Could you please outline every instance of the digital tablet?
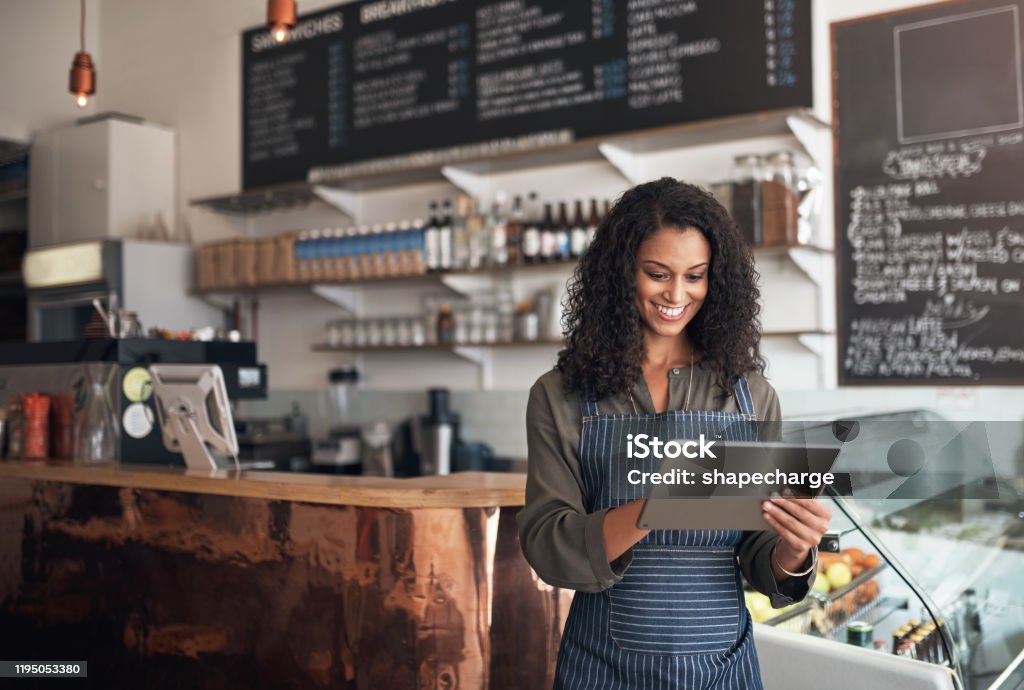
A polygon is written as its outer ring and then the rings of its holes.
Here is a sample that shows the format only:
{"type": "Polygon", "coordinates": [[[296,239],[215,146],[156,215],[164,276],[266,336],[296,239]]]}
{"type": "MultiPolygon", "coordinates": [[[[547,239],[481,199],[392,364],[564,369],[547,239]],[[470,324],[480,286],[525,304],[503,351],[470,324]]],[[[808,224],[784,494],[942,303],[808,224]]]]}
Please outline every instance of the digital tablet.
{"type": "Polygon", "coordinates": [[[817,498],[831,484],[842,484],[845,479],[830,472],[840,451],[840,445],[819,445],[773,442],[719,442],[714,446],[716,458],[663,458],[656,471],[633,476],[646,484],[646,500],[637,521],[639,529],[772,530],[762,515],[761,502],[776,494],[789,493],[798,498],[817,498]]]}

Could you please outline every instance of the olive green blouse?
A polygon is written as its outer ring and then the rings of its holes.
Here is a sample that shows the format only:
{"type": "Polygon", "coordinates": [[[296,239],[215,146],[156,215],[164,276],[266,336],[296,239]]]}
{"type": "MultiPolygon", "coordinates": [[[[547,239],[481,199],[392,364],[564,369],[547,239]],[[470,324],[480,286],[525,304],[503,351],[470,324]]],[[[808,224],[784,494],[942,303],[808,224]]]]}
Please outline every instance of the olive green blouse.
{"type": "MultiPolygon", "coordinates": [[[[554,586],[588,592],[605,590],[620,581],[632,558],[632,547],[610,564],[602,540],[605,509],[586,514],[578,447],[582,422],[578,396],[564,390],[561,372],[553,369],[539,378],[530,390],[527,412],[528,470],[525,506],[516,517],[525,558],[544,581],[554,586]]],[[[768,596],[776,609],[803,599],[816,574],[775,581],[770,564],[771,551],[779,537],[774,531],[747,532],[736,550],[742,574],[754,588],[768,596]]],[[[669,373],[669,409],[709,409],[726,412],[740,412],[734,396],[723,397],[711,368],[699,363],[691,367],[672,369],[669,373]]],[[[752,372],[746,376],[758,421],[781,421],[781,413],[777,394],[763,376],[752,372]]],[[[645,380],[642,375],[631,391],[638,413],[652,413],[656,410],[645,380]]],[[[601,414],[633,414],[633,404],[625,395],[605,398],[598,403],[601,414]]]]}

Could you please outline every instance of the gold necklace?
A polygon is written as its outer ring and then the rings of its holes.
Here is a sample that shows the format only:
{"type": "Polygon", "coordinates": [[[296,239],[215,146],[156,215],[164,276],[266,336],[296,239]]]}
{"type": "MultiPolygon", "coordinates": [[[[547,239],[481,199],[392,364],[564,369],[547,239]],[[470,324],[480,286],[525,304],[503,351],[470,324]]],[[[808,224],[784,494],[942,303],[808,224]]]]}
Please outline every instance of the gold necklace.
{"type": "MultiPolygon", "coordinates": [[[[693,373],[694,363],[693,355],[691,352],[690,365],[690,373],[686,396],[684,400],[684,404],[683,408],[684,410],[688,408],[689,397],[692,390],[693,373]]],[[[635,415],[640,413],[639,412],[634,399],[631,390],[628,392],[629,398],[635,415]]]]}

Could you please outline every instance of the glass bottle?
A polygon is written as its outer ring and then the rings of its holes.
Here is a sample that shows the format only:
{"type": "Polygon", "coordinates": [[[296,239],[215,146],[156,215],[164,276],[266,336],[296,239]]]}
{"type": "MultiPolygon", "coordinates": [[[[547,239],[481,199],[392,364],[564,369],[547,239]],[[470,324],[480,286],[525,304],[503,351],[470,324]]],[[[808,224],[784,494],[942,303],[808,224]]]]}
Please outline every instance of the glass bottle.
{"type": "Polygon", "coordinates": [[[581,200],[576,200],[574,215],[570,236],[570,256],[573,258],[579,258],[583,253],[587,244],[587,228],[583,216],[583,205],[581,200]]]}
{"type": "Polygon", "coordinates": [[[567,203],[563,201],[559,203],[559,217],[555,232],[555,248],[554,259],[558,261],[566,261],[570,258],[571,252],[571,226],[568,218],[567,203]]]}
{"type": "Polygon", "coordinates": [[[591,198],[590,211],[586,231],[587,236],[586,243],[586,247],[589,247],[593,242],[596,236],[597,230],[601,222],[601,217],[598,211],[598,202],[596,198],[591,198]]]}
{"type": "Polygon", "coordinates": [[[523,198],[518,195],[514,197],[512,211],[510,219],[506,227],[506,242],[507,264],[519,264],[523,263],[521,249],[522,235],[525,224],[525,214],[523,206],[523,198]]]}
{"type": "Polygon", "coordinates": [[[490,239],[489,265],[494,266],[503,266],[507,264],[508,258],[506,239],[507,213],[506,207],[508,200],[507,194],[500,190],[496,192],[491,216],[488,220],[488,229],[487,233],[490,239]]]}
{"type": "Polygon", "coordinates": [[[426,264],[427,270],[431,272],[439,270],[441,266],[440,251],[440,223],[437,202],[430,202],[429,219],[425,229],[425,248],[426,264]]]}
{"type": "Polygon", "coordinates": [[[525,226],[521,233],[521,253],[523,263],[530,264],[536,263],[540,260],[541,246],[540,211],[536,192],[530,192],[528,200],[525,226]]]}
{"type": "Polygon", "coordinates": [[[85,463],[107,461],[116,459],[118,430],[117,420],[107,391],[105,365],[101,364],[84,364],[83,377],[77,385],[74,445],[74,457],[76,461],[85,463]]]}
{"type": "Polygon", "coordinates": [[[557,250],[557,238],[555,225],[552,208],[552,204],[549,203],[544,205],[544,220],[541,229],[541,241],[540,262],[552,261],[555,258],[557,250]]]}
{"type": "Polygon", "coordinates": [[[443,209],[440,217],[439,240],[440,269],[444,270],[450,270],[453,266],[453,212],[451,199],[445,199],[443,203],[443,209]]]}
{"type": "Polygon", "coordinates": [[[437,343],[448,344],[454,341],[455,324],[451,306],[446,304],[442,306],[439,312],[437,322],[437,343]]]}

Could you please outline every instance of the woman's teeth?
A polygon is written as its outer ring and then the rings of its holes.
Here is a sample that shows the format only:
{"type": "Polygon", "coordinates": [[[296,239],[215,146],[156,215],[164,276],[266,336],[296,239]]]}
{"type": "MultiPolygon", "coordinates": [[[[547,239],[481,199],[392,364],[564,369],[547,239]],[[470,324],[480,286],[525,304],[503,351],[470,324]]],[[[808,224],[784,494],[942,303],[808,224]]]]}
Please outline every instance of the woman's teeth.
{"type": "Polygon", "coordinates": [[[657,310],[663,314],[671,318],[677,317],[681,315],[685,308],[686,307],[682,307],[676,308],[671,309],[655,303],[657,310]]]}

